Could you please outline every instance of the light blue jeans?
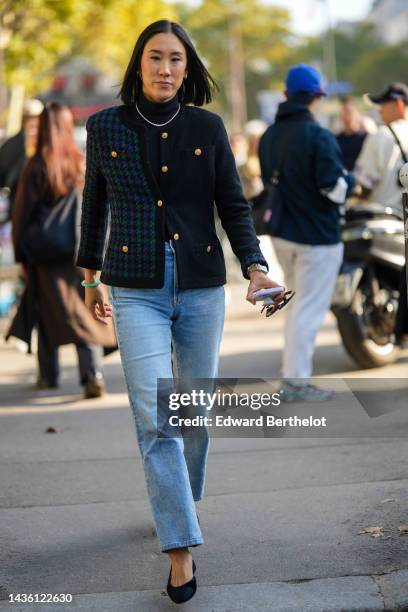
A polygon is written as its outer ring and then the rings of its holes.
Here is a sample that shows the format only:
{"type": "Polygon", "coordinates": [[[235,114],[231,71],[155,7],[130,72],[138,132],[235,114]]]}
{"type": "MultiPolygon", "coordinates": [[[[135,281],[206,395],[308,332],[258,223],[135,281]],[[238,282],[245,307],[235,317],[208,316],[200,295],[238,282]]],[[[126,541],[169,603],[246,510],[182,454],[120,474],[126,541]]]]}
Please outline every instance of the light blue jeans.
{"type": "Polygon", "coordinates": [[[181,379],[200,378],[215,378],[217,374],[220,343],[223,329],[225,305],[224,288],[220,286],[212,288],[179,290],[178,286],[174,252],[171,244],[165,242],[165,287],[158,289],[143,289],[110,287],[113,313],[121,359],[133,414],[138,442],[142,457],[150,502],[162,551],[202,544],[203,539],[196,513],[195,504],[203,495],[209,442],[207,430],[196,436],[161,438],[157,436],[157,378],[172,379],[174,375],[181,379]]]}

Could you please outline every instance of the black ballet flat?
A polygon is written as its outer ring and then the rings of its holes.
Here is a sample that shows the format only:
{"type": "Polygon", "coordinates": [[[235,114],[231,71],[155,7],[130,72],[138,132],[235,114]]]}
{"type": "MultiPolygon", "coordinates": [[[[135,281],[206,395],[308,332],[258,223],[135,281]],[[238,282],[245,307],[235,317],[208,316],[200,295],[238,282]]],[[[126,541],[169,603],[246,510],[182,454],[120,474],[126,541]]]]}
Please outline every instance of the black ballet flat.
{"type": "Polygon", "coordinates": [[[179,604],[184,603],[188,601],[195,595],[197,588],[197,584],[196,579],[194,575],[196,570],[196,566],[194,560],[192,562],[193,575],[192,579],[188,582],[182,585],[176,587],[171,585],[171,568],[167,585],[167,592],[171,600],[175,603],[179,604]]]}

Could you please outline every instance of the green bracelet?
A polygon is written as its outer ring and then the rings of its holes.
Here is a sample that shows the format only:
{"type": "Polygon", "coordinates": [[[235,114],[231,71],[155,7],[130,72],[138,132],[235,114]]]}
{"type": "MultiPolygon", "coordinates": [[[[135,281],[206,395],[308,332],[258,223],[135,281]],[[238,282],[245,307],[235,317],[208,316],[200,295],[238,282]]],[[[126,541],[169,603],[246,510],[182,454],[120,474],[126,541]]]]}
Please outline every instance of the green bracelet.
{"type": "Polygon", "coordinates": [[[82,286],[86,288],[91,288],[99,286],[101,283],[100,279],[89,283],[84,280],[81,283],[82,286]]]}

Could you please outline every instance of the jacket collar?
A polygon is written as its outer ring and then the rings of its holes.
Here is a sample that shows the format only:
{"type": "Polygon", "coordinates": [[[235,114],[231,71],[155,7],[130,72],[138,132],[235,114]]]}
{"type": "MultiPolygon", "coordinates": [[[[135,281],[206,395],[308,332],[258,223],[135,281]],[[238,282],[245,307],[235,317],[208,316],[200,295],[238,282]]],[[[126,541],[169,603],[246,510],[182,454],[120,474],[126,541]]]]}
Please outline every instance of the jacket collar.
{"type": "Polygon", "coordinates": [[[290,101],[286,101],[279,104],[278,111],[276,117],[277,122],[284,120],[291,119],[302,120],[315,121],[314,115],[310,111],[307,106],[298,102],[290,101]]]}

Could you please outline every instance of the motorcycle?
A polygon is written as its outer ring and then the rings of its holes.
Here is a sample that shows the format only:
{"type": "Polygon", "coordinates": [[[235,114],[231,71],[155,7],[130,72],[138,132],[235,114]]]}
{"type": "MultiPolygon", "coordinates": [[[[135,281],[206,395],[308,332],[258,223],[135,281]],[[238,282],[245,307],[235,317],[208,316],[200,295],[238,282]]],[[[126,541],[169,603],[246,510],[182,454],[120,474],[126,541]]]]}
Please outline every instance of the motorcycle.
{"type": "Polygon", "coordinates": [[[396,343],[394,331],[399,298],[399,287],[401,271],[405,264],[405,254],[403,213],[389,207],[374,203],[361,203],[346,207],[342,232],[342,239],[344,243],[344,260],[338,276],[332,299],[331,309],[336,317],[339,331],[346,351],[361,368],[369,368],[387,365],[396,361],[401,350],[396,343]]]}

